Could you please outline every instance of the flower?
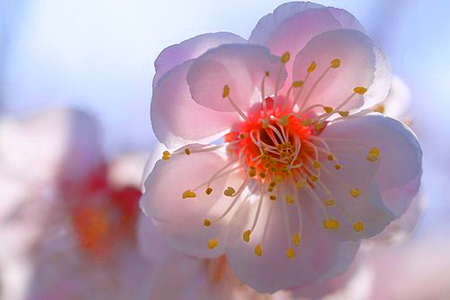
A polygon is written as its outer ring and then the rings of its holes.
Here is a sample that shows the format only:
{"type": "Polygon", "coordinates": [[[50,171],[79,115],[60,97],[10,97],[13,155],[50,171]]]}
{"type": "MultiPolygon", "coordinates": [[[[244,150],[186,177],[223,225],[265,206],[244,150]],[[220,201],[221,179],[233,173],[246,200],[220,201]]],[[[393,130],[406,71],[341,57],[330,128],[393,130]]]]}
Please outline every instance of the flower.
{"type": "Polygon", "coordinates": [[[359,22],[346,11],[310,3],[294,2],[282,5],[259,21],[248,41],[231,33],[204,34],[165,49],[156,60],[151,113],[153,127],[158,139],[173,151],[166,150],[147,179],[141,205],[170,243],[179,251],[201,258],[216,258],[224,255],[238,278],[259,292],[272,293],[285,288],[300,288],[335,277],[347,269],[362,240],[378,234],[393,220],[402,215],[417,192],[420,180],[422,152],[416,136],[401,122],[366,110],[385,99],[390,87],[390,68],[384,55],[365,34],[359,22]]]}
{"type": "Polygon", "coordinates": [[[99,143],[99,126],[95,119],[83,112],[67,108],[45,110],[17,118],[7,117],[0,121],[0,187],[2,199],[0,209],[0,235],[2,242],[0,254],[1,299],[88,299],[121,299],[130,298],[137,299],[145,293],[149,270],[148,261],[139,253],[135,238],[135,224],[139,210],[138,206],[140,177],[144,163],[144,159],[136,160],[136,156],[125,156],[107,164],[101,154],[99,143]],[[133,170],[137,170],[138,175],[133,177],[133,170]]]}

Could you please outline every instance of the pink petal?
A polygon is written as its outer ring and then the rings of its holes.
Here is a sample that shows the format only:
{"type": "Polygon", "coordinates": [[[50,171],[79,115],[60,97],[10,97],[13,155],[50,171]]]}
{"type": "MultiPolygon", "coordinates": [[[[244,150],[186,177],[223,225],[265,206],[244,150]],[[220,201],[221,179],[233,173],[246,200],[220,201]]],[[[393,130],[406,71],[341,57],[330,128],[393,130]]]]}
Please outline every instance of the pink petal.
{"type": "MultiPolygon", "coordinates": [[[[334,170],[334,162],[324,161],[320,179],[329,191],[328,193],[318,184],[314,191],[318,199],[313,201],[318,225],[322,226],[329,219],[336,220],[341,224],[337,230],[321,228],[327,232],[332,239],[339,241],[357,241],[362,239],[371,237],[379,233],[395,218],[394,214],[386,207],[382,201],[375,179],[375,173],[379,164],[367,161],[366,156],[370,148],[350,144],[356,140],[352,139],[350,142],[344,141],[327,141],[332,153],[343,167],[339,170],[334,170]],[[355,198],[351,195],[352,189],[358,189],[361,194],[355,198]],[[335,201],[335,204],[331,206],[324,205],[326,199],[331,199],[335,201]],[[355,228],[356,224],[363,224],[362,230],[355,228]]],[[[335,130],[331,135],[325,129],[323,136],[325,137],[341,138],[335,130]]]]}
{"type": "Polygon", "coordinates": [[[268,49],[264,47],[255,45],[230,44],[220,46],[210,50],[195,60],[190,69],[187,78],[192,97],[197,103],[213,110],[230,112],[235,110],[228,100],[222,98],[225,85],[228,85],[230,89],[229,95],[240,109],[245,112],[255,103],[261,101],[260,90],[261,83],[267,72],[271,75],[266,80],[265,95],[269,96],[274,93],[275,83],[278,82],[278,87],[282,87],[286,78],[286,71],[284,67],[281,63],[279,57],[272,55],[268,49]]]}
{"type": "MultiPolygon", "coordinates": [[[[344,10],[318,5],[313,3],[291,2],[279,6],[272,14],[268,14],[260,20],[249,38],[249,43],[261,44],[269,48],[275,54],[280,56],[287,51],[293,56],[297,54],[314,36],[330,30],[343,29],[354,29],[364,32],[364,29],[354,16],[344,10]]],[[[286,66],[289,72],[292,66],[292,61],[286,66]]]]}
{"type": "Polygon", "coordinates": [[[424,195],[419,192],[412,200],[408,208],[404,214],[397,219],[392,222],[382,233],[374,237],[367,242],[387,244],[395,244],[403,242],[407,240],[411,235],[416,227],[419,223],[427,205],[426,199],[424,195]]]}
{"type": "Polygon", "coordinates": [[[324,8],[324,6],[318,4],[307,2],[288,2],[290,3],[285,3],[277,7],[274,11],[261,18],[258,22],[256,26],[253,30],[249,39],[249,43],[258,44],[264,45],[268,39],[274,34],[279,27],[283,21],[290,18],[299,13],[312,9],[324,8]]]}
{"type": "Polygon", "coordinates": [[[295,80],[305,80],[307,76],[307,69],[313,61],[317,64],[317,68],[311,73],[305,84],[303,95],[300,99],[300,104],[307,100],[307,106],[317,104],[334,107],[339,105],[352,95],[354,87],[364,87],[369,89],[363,96],[357,94],[341,109],[346,110],[361,108],[368,108],[384,100],[388,93],[390,86],[390,67],[384,55],[372,42],[369,38],[359,31],[343,29],[323,33],[313,38],[297,55],[295,59],[293,72],[295,80]],[[341,59],[341,66],[335,69],[331,68],[321,81],[317,82],[319,78],[330,66],[330,62],[337,58],[341,59]],[[311,88],[317,83],[315,90],[311,88]],[[310,94],[309,100],[305,98],[310,94]]]}
{"type": "MultiPolygon", "coordinates": [[[[292,246],[295,252],[295,259],[290,260],[285,253],[289,246],[288,242],[291,238],[285,227],[282,201],[275,202],[265,199],[262,208],[261,217],[248,243],[244,242],[242,237],[243,231],[250,228],[256,210],[255,205],[242,206],[231,223],[227,250],[227,257],[231,266],[240,280],[258,291],[271,293],[285,288],[307,286],[320,279],[335,276],[345,271],[351,262],[360,243],[347,242],[337,243],[327,238],[325,231],[317,226],[309,209],[303,209],[302,220],[303,224],[302,229],[300,246],[292,246]],[[255,256],[254,251],[256,244],[261,244],[263,248],[263,256],[255,256]],[[270,210],[271,216],[264,236],[265,224],[269,218],[270,210]]],[[[287,213],[292,233],[297,232],[299,227],[296,206],[288,206],[287,213]]]]}
{"type": "Polygon", "coordinates": [[[216,47],[222,44],[237,43],[246,43],[246,40],[235,34],[226,32],[219,32],[215,33],[209,33],[200,35],[184,41],[179,44],[172,45],[164,49],[159,55],[155,62],[156,73],[153,80],[153,87],[157,86],[160,78],[167,72],[175,67],[184,63],[185,61],[196,58],[204,53],[208,50],[216,47]]]}
{"type": "Polygon", "coordinates": [[[14,118],[5,119],[0,124],[0,163],[3,169],[8,169],[12,176],[37,184],[53,183],[57,180],[66,183],[75,181],[85,178],[91,171],[97,167],[101,159],[99,141],[99,126],[95,119],[81,111],[68,108],[52,108],[14,118]]]}
{"type": "MultiPolygon", "coordinates": [[[[169,161],[158,161],[145,183],[145,192],[141,201],[141,206],[154,220],[159,230],[167,236],[167,240],[181,252],[202,258],[218,257],[223,254],[226,243],[226,235],[229,216],[207,228],[203,223],[206,218],[212,220],[216,219],[228,207],[231,198],[223,196],[223,192],[227,186],[232,186],[236,191],[241,183],[238,176],[224,176],[213,181],[210,186],[213,190],[212,195],[206,195],[204,186],[195,191],[197,197],[184,199],[181,195],[187,190],[193,190],[198,186],[209,181],[211,177],[229,162],[215,152],[206,152],[192,153],[188,156],[184,154],[173,154],[169,161]],[[210,239],[218,239],[219,243],[217,247],[211,250],[207,246],[210,239]]],[[[197,144],[188,146],[193,152],[202,146],[197,144]]]]}
{"type": "MultiPolygon", "coordinates": [[[[192,100],[186,80],[187,73],[193,61],[189,61],[169,71],[154,89],[151,107],[151,118],[154,131],[159,140],[169,148],[177,148],[181,146],[195,141],[200,142],[210,142],[217,139],[219,133],[231,127],[232,123],[238,120],[239,116],[235,113],[218,112],[204,107],[192,100]]],[[[221,98],[220,101],[226,101],[221,98]]]]}
{"type": "Polygon", "coordinates": [[[338,137],[342,139],[346,139],[365,146],[368,149],[372,147],[378,147],[381,151],[379,162],[379,166],[375,176],[377,184],[381,192],[384,204],[397,216],[401,215],[407,208],[411,200],[417,193],[420,182],[420,178],[422,170],[422,153],[420,145],[414,133],[402,123],[393,119],[377,114],[373,114],[363,117],[352,117],[336,122],[329,126],[324,131],[322,137],[338,137]]]}

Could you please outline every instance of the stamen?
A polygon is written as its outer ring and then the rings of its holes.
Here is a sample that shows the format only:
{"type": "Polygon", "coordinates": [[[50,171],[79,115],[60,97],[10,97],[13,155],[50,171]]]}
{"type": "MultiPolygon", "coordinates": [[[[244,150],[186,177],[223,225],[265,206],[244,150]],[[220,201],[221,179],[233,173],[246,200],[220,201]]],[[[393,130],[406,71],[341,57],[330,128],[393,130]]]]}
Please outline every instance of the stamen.
{"type": "Polygon", "coordinates": [[[163,152],[162,159],[164,161],[168,161],[170,159],[171,155],[171,154],[170,152],[166,150],[166,151],[163,152]]]}
{"type": "Polygon", "coordinates": [[[295,252],[293,248],[291,247],[289,247],[286,251],[286,256],[289,257],[287,258],[291,260],[295,259],[295,252]]]}
{"type": "Polygon", "coordinates": [[[204,222],[203,223],[205,227],[210,227],[212,223],[211,222],[209,219],[204,219],[204,222]]]}
{"type": "Polygon", "coordinates": [[[229,197],[233,197],[234,196],[236,192],[234,188],[232,187],[227,187],[224,191],[224,195],[229,197]]]}
{"type": "Polygon", "coordinates": [[[349,191],[350,195],[354,198],[358,198],[361,194],[361,193],[360,189],[356,188],[353,189],[349,191]]]}
{"type": "Polygon", "coordinates": [[[364,231],[365,227],[365,225],[362,221],[358,221],[353,224],[353,229],[357,232],[359,232],[364,231]]]}
{"type": "Polygon", "coordinates": [[[263,253],[263,249],[261,244],[257,244],[255,247],[254,251],[255,255],[261,257],[263,253]]]}
{"type": "Polygon", "coordinates": [[[187,190],[183,192],[182,197],[184,199],[190,198],[194,198],[196,197],[196,193],[194,191],[190,190],[187,190]]]}
{"type": "Polygon", "coordinates": [[[323,222],[323,227],[326,229],[334,230],[338,230],[340,227],[340,222],[336,219],[325,219],[323,222]]]}
{"type": "Polygon", "coordinates": [[[222,97],[225,98],[227,98],[230,103],[236,111],[244,120],[248,122],[249,121],[247,116],[245,114],[237,105],[231,98],[229,95],[230,91],[230,87],[227,85],[225,85],[223,91],[222,97]]]}
{"type": "Polygon", "coordinates": [[[212,250],[212,249],[216,248],[219,244],[219,240],[216,238],[212,239],[210,239],[207,244],[208,248],[212,250]]]}

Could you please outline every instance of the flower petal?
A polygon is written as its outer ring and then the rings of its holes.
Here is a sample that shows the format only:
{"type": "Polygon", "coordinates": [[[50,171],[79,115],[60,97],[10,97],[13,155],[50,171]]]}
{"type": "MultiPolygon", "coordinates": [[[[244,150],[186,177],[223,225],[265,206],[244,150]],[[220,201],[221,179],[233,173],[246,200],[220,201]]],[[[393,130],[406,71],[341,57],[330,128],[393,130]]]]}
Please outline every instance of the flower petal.
{"type": "Polygon", "coordinates": [[[239,36],[232,33],[224,32],[218,32],[216,33],[209,33],[200,35],[184,41],[178,44],[173,45],[166,48],[160,53],[155,62],[156,73],[153,80],[153,87],[157,86],[159,80],[165,73],[188,60],[196,58],[204,53],[208,50],[216,47],[222,44],[237,43],[246,43],[246,40],[239,36]]]}
{"type": "Polygon", "coordinates": [[[68,108],[52,108],[15,118],[6,118],[0,122],[0,164],[2,169],[9,169],[12,176],[37,184],[44,184],[53,183],[58,180],[67,184],[84,179],[100,164],[101,160],[99,141],[99,123],[93,118],[84,112],[68,108]]]}
{"type": "Polygon", "coordinates": [[[268,14],[259,21],[252,33],[249,39],[249,43],[261,44],[267,46],[275,55],[281,55],[288,50],[292,55],[296,55],[307,43],[312,38],[317,35],[330,30],[343,29],[354,29],[364,32],[364,29],[354,16],[344,10],[333,8],[311,3],[297,2],[291,2],[279,6],[272,14],[268,14]]]}
{"type": "Polygon", "coordinates": [[[141,205],[148,215],[152,217],[160,231],[166,235],[168,240],[175,248],[184,253],[202,258],[217,257],[223,253],[226,242],[228,219],[226,218],[206,228],[203,223],[206,218],[213,220],[219,216],[228,206],[231,201],[222,194],[226,186],[232,186],[237,190],[239,183],[239,177],[234,175],[220,177],[213,181],[210,186],[214,191],[208,196],[205,192],[206,186],[201,185],[209,181],[214,174],[230,162],[212,151],[195,153],[202,145],[188,145],[193,153],[189,155],[181,154],[173,154],[169,161],[158,161],[145,183],[145,193],[142,198],[141,205]],[[183,199],[182,195],[187,190],[195,191],[196,197],[183,199]],[[212,239],[218,239],[218,245],[213,249],[208,249],[208,242],[212,239]],[[195,190],[200,185],[199,189],[195,190]]]}
{"type": "Polygon", "coordinates": [[[383,201],[388,208],[398,216],[402,214],[407,208],[411,200],[417,193],[420,182],[420,178],[422,170],[422,150],[415,134],[407,127],[402,123],[389,117],[385,117],[379,114],[371,114],[364,117],[352,117],[338,121],[327,127],[322,134],[323,137],[337,137],[348,140],[363,145],[368,149],[374,147],[380,148],[379,167],[375,175],[377,184],[382,194],[383,201]]]}
{"type": "Polygon", "coordinates": [[[193,61],[189,61],[176,67],[170,71],[160,80],[158,86],[154,87],[153,96],[151,106],[151,115],[152,125],[158,140],[165,144],[169,148],[173,149],[192,142],[210,142],[216,139],[219,133],[231,127],[232,123],[238,120],[238,115],[234,113],[217,112],[202,106],[193,101],[186,80],[186,76],[193,61]]]}
{"type": "Polygon", "coordinates": [[[284,85],[287,73],[284,67],[280,62],[280,58],[271,54],[269,50],[265,47],[254,45],[228,44],[210,50],[194,61],[188,73],[187,79],[192,97],[197,103],[213,110],[230,112],[235,110],[227,99],[222,99],[225,84],[230,87],[229,95],[240,109],[245,112],[256,102],[261,101],[260,90],[261,83],[267,72],[271,75],[266,78],[265,89],[265,95],[269,96],[274,93],[275,85],[277,81],[280,88],[284,85]]]}
{"type": "Polygon", "coordinates": [[[230,229],[227,250],[227,257],[231,266],[240,280],[258,291],[272,293],[283,288],[306,286],[322,278],[335,276],[345,271],[352,260],[360,243],[348,242],[337,243],[327,238],[326,232],[317,226],[310,211],[302,210],[302,229],[300,246],[290,246],[288,242],[292,237],[287,233],[285,222],[287,215],[292,233],[298,232],[299,225],[296,206],[289,206],[284,214],[282,201],[274,202],[264,198],[259,221],[248,243],[244,242],[242,238],[243,231],[251,226],[256,209],[256,205],[243,205],[230,224],[230,229]],[[256,256],[254,250],[258,243],[262,245],[263,252],[261,256],[256,256]],[[287,256],[286,252],[289,247],[292,247],[295,253],[295,258],[291,260],[287,256]],[[268,222],[267,229],[264,225],[268,222]]]}
{"type": "Polygon", "coordinates": [[[337,171],[334,167],[335,162],[324,161],[320,179],[315,188],[310,190],[309,194],[315,208],[316,221],[333,240],[342,241],[356,241],[374,236],[382,231],[395,217],[391,211],[383,204],[379,190],[376,185],[375,176],[378,164],[366,160],[368,148],[350,144],[346,141],[327,141],[332,153],[343,167],[337,171]],[[331,200],[334,204],[329,204],[331,200]]]}
{"type": "Polygon", "coordinates": [[[371,107],[385,99],[389,90],[391,77],[389,64],[383,53],[378,49],[368,37],[359,31],[342,29],[325,32],[313,38],[297,55],[295,59],[293,72],[295,80],[305,80],[309,76],[304,86],[305,91],[300,99],[300,103],[307,101],[308,105],[321,104],[326,106],[337,107],[353,94],[354,87],[364,87],[368,89],[364,96],[357,94],[341,109],[346,110],[371,107]],[[337,68],[330,68],[331,61],[337,58],[341,60],[341,65],[337,68]],[[312,62],[316,62],[317,68],[311,73],[307,71],[312,62]],[[318,79],[326,72],[322,79],[318,79]]]}

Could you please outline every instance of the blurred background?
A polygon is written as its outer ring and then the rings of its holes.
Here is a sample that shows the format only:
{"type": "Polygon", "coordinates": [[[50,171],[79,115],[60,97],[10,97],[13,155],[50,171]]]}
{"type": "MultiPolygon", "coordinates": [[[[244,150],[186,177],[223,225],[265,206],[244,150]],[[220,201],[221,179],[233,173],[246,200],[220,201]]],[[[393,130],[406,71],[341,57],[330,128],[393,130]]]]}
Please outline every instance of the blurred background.
{"type": "MultiPolygon", "coordinates": [[[[151,80],[154,74],[153,63],[160,51],[168,46],[204,32],[231,31],[247,39],[258,20],[284,2],[272,0],[185,1],[179,0],[164,1],[144,0],[0,0],[0,120],[23,115],[46,108],[67,106],[81,110],[97,120],[101,152],[107,161],[123,153],[136,152],[148,153],[156,142],[150,123],[151,80]]],[[[433,249],[450,249],[450,198],[447,188],[450,181],[450,118],[446,115],[450,108],[448,91],[450,74],[450,2],[446,0],[316,0],[321,4],[343,8],[354,14],[366,28],[370,37],[384,50],[390,60],[394,73],[404,80],[411,93],[411,104],[408,114],[414,129],[421,139],[424,152],[424,170],[422,192],[428,203],[428,207],[411,239],[404,248],[418,254],[403,264],[418,267],[416,285],[437,274],[450,287],[450,251],[433,257],[433,249]],[[426,246],[431,250],[424,255],[418,249],[426,246]],[[447,270],[435,263],[436,259],[447,266],[447,270]]],[[[450,288],[446,289],[445,284],[441,287],[433,287],[448,297],[427,299],[450,299],[450,288]]],[[[416,279],[412,276],[404,279],[412,283],[416,279]]]]}

